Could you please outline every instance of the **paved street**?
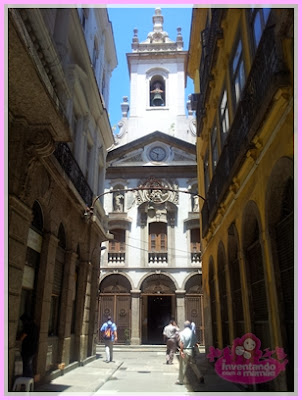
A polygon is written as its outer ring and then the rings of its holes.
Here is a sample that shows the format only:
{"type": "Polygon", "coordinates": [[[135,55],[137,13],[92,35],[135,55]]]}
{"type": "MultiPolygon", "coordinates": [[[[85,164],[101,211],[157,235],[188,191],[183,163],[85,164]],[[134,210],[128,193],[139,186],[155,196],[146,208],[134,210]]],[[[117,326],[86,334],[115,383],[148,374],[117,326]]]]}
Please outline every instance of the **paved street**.
{"type": "Polygon", "coordinates": [[[205,378],[205,383],[201,385],[197,383],[193,372],[188,374],[188,384],[181,386],[175,384],[178,376],[178,360],[177,356],[172,365],[165,364],[165,348],[156,346],[152,347],[148,346],[133,347],[129,346],[116,346],[114,350],[114,362],[106,364],[104,357],[104,347],[98,346],[97,359],[89,363],[83,367],[79,367],[56,378],[49,383],[35,387],[35,392],[51,392],[52,395],[62,396],[77,393],[83,395],[106,396],[138,394],[148,395],[162,394],[173,394],[173,396],[196,395],[201,392],[239,392],[242,390],[235,385],[219,378],[205,357],[205,354],[200,354],[197,363],[205,378]]]}

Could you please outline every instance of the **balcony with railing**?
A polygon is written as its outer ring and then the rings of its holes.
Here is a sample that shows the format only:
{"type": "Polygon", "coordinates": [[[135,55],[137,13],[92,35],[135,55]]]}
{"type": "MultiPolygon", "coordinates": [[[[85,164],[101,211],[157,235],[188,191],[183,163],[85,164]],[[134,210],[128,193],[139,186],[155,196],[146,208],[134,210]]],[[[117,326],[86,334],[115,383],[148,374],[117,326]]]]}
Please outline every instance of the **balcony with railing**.
{"type": "Polygon", "coordinates": [[[244,160],[245,155],[248,150],[253,148],[252,140],[260,125],[268,111],[274,95],[279,88],[285,86],[289,86],[289,73],[286,71],[280,55],[280,49],[277,44],[274,31],[274,27],[268,27],[264,31],[241,97],[233,122],[230,128],[229,134],[215,170],[208,192],[206,196],[207,200],[204,204],[202,210],[202,235],[205,236],[221,202],[235,175],[238,169],[244,160]]]}
{"type": "Polygon", "coordinates": [[[198,97],[198,101],[196,113],[197,119],[197,132],[201,132],[201,126],[205,111],[205,105],[208,98],[209,92],[209,82],[214,79],[211,73],[212,66],[215,61],[215,58],[218,40],[223,38],[223,32],[220,25],[224,10],[220,8],[212,8],[212,16],[210,26],[206,27],[201,33],[202,51],[199,70],[200,82],[200,93],[198,97]]]}
{"type": "Polygon", "coordinates": [[[56,148],[54,154],[56,158],[67,175],[86,204],[91,206],[93,198],[93,193],[86,179],[81,170],[70,149],[67,143],[61,142],[56,144],[56,148]]]}
{"type": "Polygon", "coordinates": [[[109,252],[108,255],[108,264],[124,264],[125,262],[125,252],[109,252]]]}
{"type": "Polygon", "coordinates": [[[200,264],[201,262],[201,252],[191,252],[191,263],[194,264],[200,264]]]}
{"type": "Polygon", "coordinates": [[[168,253],[166,252],[149,252],[148,255],[148,260],[149,264],[166,264],[168,261],[168,253]]]}

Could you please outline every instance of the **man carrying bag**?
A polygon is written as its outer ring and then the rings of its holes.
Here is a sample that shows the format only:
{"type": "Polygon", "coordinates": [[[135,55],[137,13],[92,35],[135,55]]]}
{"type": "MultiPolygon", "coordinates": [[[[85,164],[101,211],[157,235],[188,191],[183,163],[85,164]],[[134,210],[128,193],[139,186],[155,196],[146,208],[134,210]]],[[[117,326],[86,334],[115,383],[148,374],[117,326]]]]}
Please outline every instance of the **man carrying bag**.
{"type": "Polygon", "coordinates": [[[117,340],[117,328],[115,323],[111,321],[111,316],[107,316],[107,322],[104,323],[100,329],[100,330],[103,334],[103,338],[105,346],[106,360],[107,364],[108,363],[113,361],[113,345],[117,340]]]}

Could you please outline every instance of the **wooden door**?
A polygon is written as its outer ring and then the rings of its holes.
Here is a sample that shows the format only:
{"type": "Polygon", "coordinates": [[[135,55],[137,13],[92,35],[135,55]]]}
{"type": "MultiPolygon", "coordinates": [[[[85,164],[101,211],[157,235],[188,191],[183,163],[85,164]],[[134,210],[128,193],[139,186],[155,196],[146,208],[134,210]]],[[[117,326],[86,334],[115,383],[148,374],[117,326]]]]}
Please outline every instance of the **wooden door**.
{"type": "MultiPolygon", "coordinates": [[[[101,294],[99,299],[100,303],[99,304],[100,326],[101,327],[103,323],[107,321],[108,315],[111,315],[113,322],[115,322],[117,326],[118,343],[126,343],[131,336],[131,296],[127,294],[101,294]]],[[[102,342],[102,336],[99,330],[99,342],[102,342]]]]}
{"type": "Polygon", "coordinates": [[[203,296],[201,295],[186,295],[185,298],[185,311],[186,319],[194,322],[196,326],[196,334],[198,343],[204,345],[204,329],[203,306],[203,296]]]}

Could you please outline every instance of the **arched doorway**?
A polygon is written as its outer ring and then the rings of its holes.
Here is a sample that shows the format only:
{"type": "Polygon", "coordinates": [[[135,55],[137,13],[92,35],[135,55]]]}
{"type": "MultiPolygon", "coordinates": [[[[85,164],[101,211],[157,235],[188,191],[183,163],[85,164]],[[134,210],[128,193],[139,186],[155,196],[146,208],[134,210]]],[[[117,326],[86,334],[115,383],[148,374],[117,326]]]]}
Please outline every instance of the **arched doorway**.
{"type": "MultiPolygon", "coordinates": [[[[130,294],[131,286],[127,278],[122,275],[115,274],[105,277],[101,282],[99,288],[99,328],[107,319],[109,314],[117,325],[118,343],[126,343],[130,339],[131,325],[131,298],[130,294]]],[[[102,342],[102,337],[98,328],[98,339],[99,343],[102,342]]]]}
{"type": "Polygon", "coordinates": [[[218,280],[220,301],[221,319],[222,329],[222,333],[223,347],[230,345],[229,326],[228,304],[227,281],[226,258],[225,253],[224,246],[222,242],[220,242],[218,248],[217,264],[218,270],[218,280]]]}
{"type": "Polygon", "coordinates": [[[243,247],[245,258],[245,263],[249,301],[249,306],[251,318],[251,324],[252,332],[260,339],[263,349],[272,347],[271,341],[269,318],[268,299],[266,287],[265,276],[263,257],[263,253],[261,237],[261,227],[259,221],[260,220],[258,210],[256,205],[254,202],[250,201],[245,208],[243,224],[243,247]]]}
{"type": "Polygon", "coordinates": [[[294,193],[293,164],[292,159],[282,158],[276,162],[271,175],[268,186],[266,205],[268,224],[276,286],[278,306],[278,316],[280,323],[280,329],[282,341],[276,344],[280,347],[283,347],[288,359],[288,363],[286,367],[287,391],[294,391],[295,364],[294,359],[295,355],[294,332],[295,319],[294,318],[295,291],[294,262],[294,193]]]}
{"type": "Polygon", "coordinates": [[[153,274],[144,280],[141,286],[141,298],[142,304],[141,308],[142,312],[142,344],[164,344],[162,333],[164,326],[168,324],[170,319],[175,317],[175,286],[172,280],[168,277],[162,274],[153,274]]]}
{"type": "Polygon", "coordinates": [[[196,335],[198,343],[204,345],[204,324],[203,301],[202,278],[201,274],[196,274],[189,278],[185,286],[186,293],[185,298],[185,319],[187,319],[194,322],[196,327],[196,335]]]}
{"type": "Polygon", "coordinates": [[[218,336],[218,332],[217,313],[216,309],[217,305],[216,300],[216,290],[215,283],[216,280],[214,268],[214,262],[212,256],[211,257],[209,263],[209,273],[208,277],[209,283],[209,294],[211,318],[212,338],[212,345],[215,347],[219,347],[218,336]]]}

